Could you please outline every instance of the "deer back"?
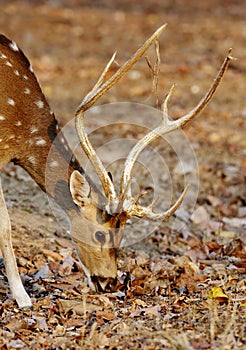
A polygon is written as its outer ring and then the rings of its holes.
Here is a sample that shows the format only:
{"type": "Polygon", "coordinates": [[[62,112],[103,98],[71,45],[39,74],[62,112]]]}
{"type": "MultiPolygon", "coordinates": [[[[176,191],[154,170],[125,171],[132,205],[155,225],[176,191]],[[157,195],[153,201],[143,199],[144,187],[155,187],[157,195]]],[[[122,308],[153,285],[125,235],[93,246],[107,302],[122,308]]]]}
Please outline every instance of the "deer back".
{"type": "Polygon", "coordinates": [[[40,169],[40,159],[46,160],[47,148],[50,146],[56,135],[56,121],[42,92],[38,82],[33,72],[32,67],[24,54],[18,47],[15,42],[9,40],[4,36],[0,34],[0,102],[0,150],[1,154],[0,163],[1,165],[12,160],[26,168],[35,167],[39,166],[39,171],[43,171],[42,166],[40,169]]]}

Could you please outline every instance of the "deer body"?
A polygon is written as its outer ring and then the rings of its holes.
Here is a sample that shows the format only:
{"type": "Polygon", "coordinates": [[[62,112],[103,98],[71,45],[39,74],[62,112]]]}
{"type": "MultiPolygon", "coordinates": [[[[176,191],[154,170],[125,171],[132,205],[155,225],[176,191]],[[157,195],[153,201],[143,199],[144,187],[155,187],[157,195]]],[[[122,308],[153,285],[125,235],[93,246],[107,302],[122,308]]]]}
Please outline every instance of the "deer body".
{"type": "MultiPolygon", "coordinates": [[[[153,203],[147,207],[143,207],[138,204],[138,199],[131,197],[131,171],[138,155],[144,147],[162,134],[169,132],[183,126],[197,115],[208,103],[216,89],[228,65],[230,58],[228,54],[215,80],[208,92],[191,112],[178,120],[173,122],[167,119],[167,107],[168,95],[164,103],[164,117],[161,125],[137,143],[127,158],[124,166],[120,188],[120,194],[116,193],[112,180],[96,154],[85,132],[83,114],[91,106],[124,75],[158,37],[165,27],[165,24],[155,32],[144,44],[108,81],[104,81],[114,57],[110,61],[94,87],[83,100],[76,113],[76,127],[81,145],[92,164],[102,184],[104,194],[97,190],[86,175],[73,155],[59,129],[58,124],[42,92],[28,60],[16,44],[0,34],[0,167],[11,161],[25,169],[41,188],[45,192],[67,212],[71,222],[71,233],[90,286],[97,291],[113,291],[116,286],[117,265],[116,264],[117,252],[122,236],[122,232],[125,222],[132,216],[154,220],[167,220],[181,204],[187,190],[186,188],[174,205],[164,213],[153,213],[153,203]]],[[[20,307],[31,307],[31,301],[22,284],[18,271],[11,240],[11,225],[0,182],[0,245],[12,294],[20,307]]]]}

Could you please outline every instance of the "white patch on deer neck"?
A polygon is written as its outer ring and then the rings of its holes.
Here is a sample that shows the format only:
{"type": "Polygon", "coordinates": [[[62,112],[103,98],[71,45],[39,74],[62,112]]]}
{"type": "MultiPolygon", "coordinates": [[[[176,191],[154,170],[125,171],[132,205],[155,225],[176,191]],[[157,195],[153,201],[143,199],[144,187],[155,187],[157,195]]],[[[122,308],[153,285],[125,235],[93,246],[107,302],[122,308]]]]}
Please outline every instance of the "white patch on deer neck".
{"type": "Polygon", "coordinates": [[[42,146],[46,144],[46,141],[45,140],[41,138],[37,138],[36,141],[36,145],[38,146],[42,146]]]}
{"type": "Polygon", "coordinates": [[[11,64],[12,63],[8,61],[7,60],[5,64],[10,67],[13,67],[13,65],[11,64]]]}
{"type": "Polygon", "coordinates": [[[10,48],[14,51],[19,51],[19,49],[17,45],[13,40],[9,45],[10,48]]]}
{"type": "Polygon", "coordinates": [[[38,132],[38,131],[37,127],[33,126],[30,128],[31,135],[32,134],[38,132]]]}
{"type": "Polygon", "coordinates": [[[44,102],[41,100],[37,101],[35,103],[38,108],[40,108],[40,109],[44,107],[44,102]]]}
{"type": "Polygon", "coordinates": [[[33,156],[29,156],[28,158],[29,162],[33,164],[34,166],[36,162],[35,160],[35,157],[33,156]]]}

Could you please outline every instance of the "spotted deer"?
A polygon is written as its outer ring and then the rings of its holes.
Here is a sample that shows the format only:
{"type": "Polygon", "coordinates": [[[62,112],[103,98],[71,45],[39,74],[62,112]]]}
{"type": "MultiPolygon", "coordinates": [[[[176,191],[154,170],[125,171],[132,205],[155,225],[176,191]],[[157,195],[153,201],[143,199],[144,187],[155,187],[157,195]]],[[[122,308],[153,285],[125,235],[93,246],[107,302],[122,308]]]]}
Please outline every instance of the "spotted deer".
{"type": "MultiPolygon", "coordinates": [[[[11,161],[25,169],[41,188],[53,200],[66,211],[71,222],[71,234],[88,281],[90,287],[98,292],[110,292],[115,290],[117,281],[117,253],[123,234],[123,228],[127,220],[134,216],[140,218],[152,220],[166,221],[176,210],[181,204],[188,189],[188,185],[179,198],[169,209],[162,213],[155,213],[154,208],[155,202],[147,206],[140,206],[139,201],[140,196],[134,197],[131,191],[131,175],[136,159],[145,147],[161,135],[171,132],[185,125],[201,112],[211,99],[229,64],[231,57],[229,52],[209,90],[193,110],[176,121],[172,121],[168,116],[167,102],[171,94],[171,90],[163,104],[163,119],[160,126],[150,132],[137,142],[126,159],[121,178],[119,189],[117,191],[111,177],[94,150],[85,131],[84,120],[84,113],[123,76],[157,39],[165,27],[164,24],[135,52],[127,62],[120,67],[107,81],[106,76],[114,59],[115,55],[110,60],[94,87],[85,97],[76,111],[75,118],[76,129],[82,148],[93,166],[102,186],[103,194],[96,188],[90,179],[85,173],[69,148],[60,130],[57,122],[42,92],[28,60],[16,43],[1,35],[0,42],[0,167],[11,161]]],[[[0,244],[11,292],[19,307],[31,307],[32,303],[30,298],[24,288],[19,275],[11,239],[11,225],[0,182],[0,244]]]]}

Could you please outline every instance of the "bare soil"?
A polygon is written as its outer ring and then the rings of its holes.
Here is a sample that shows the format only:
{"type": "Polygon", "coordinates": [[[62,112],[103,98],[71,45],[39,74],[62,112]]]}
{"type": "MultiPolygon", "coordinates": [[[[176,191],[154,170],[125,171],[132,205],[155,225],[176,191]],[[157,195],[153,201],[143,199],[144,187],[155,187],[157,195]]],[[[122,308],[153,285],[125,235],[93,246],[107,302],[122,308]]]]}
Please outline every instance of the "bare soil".
{"type": "MultiPolygon", "coordinates": [[[[18,169],[11,164],[2,169],[1,177],[13,228],[13,241],[19,267],[25,286],[33,301],[33,310],[19,310],[10,295],[3,262],[0,266],[0,349],[227,349],[245,349],[246,345],[246,247],[246,197],[245,184],[246,170],[245,103],[246,47],[245,7],[242,1],[225,0],[190,1],[168,0],[117,1],[109,0],[86,1],[66,0],[34,1],[5,1],[1,0],[0,28],[3,33],[18,43],[31,61],[42,88],[60,123],[64,125],[73,118],[75,108],[93,85],[113,52],[117,50],[117,63],[122,64],[158,26],[166,22],[168,26],[159,41],[162,61],[159,76],[159,99],[163,99],[174,81],[178,85],[170,103],[170,115],[176,118],[191,110],[208,88],[230,47],[238,60],[233,60],[216,95],[201,116],[185,129],[186,135],[195,152],[199,173],[199,191],[194,209],[187,202],[174,220],[184,223],[174,229],[173,220],[159,226],[153,234],[135,244],[121,249],[119,257],[119,289],[116,294],[96,294],[89,290],[69,236],[54,218],[46,196],[22,169],[18,169]],[[130,277],[126,290],[120,290],[126,271],[130,277]]],[[[152,77],[145,60],[141,59],[130,73],[114,88],[100,100],[100,104],[126,101],[155,107],[155,97],[152,91],[152,77]]],[[[159,152],[164,152],[175,184],[174,196],[183,189],[184,176],[176,167],[177,159],[161,144],[155,143],[159,152]]],[[[140,137],[137,128],[133,131],[116,128],[119,137],[140,137]]],[[[143,190],[148,187],[145,173],[140,171],[137,180],[143,190]]],[[[162,168],[154,164],[151,171],[165,182],[162,168]]],[[[106,129],[100,140],[96,133],[95,141],[100,145],[111,136],[106,129]]],[[[150,61],[155,61],[155,49],[149,51],[150,61]]],[[[94,128],[98,125],[95,117],[87,126],[94,128]]],[[[115,152],[109,149],[105,161],[115,152]]]]}

